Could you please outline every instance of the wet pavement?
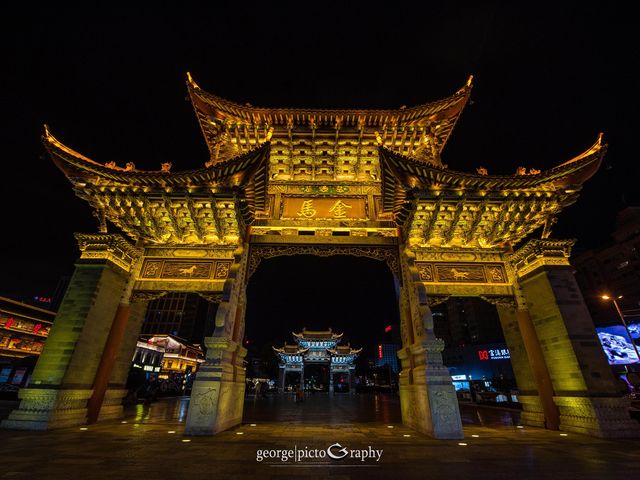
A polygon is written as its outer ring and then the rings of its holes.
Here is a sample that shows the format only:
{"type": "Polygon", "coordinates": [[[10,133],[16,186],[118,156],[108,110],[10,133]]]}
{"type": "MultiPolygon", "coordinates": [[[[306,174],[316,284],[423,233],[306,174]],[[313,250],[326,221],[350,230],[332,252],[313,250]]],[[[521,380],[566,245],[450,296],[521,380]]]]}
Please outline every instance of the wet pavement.
{"type": "Polygon", "coordinates": [[[517,411],[463,405],[461,409],[465,432],[465,440],[437,441],[401,425],[398,398],[381,395],[318,395],[306,397],[304,404],[296,404],[289,395],[245,400],[245,419],[242,425],[212,437],[186,437],[182,435],[189,399],[162,400],[148,407],[141,405],[128,409],[126,420],[45,432],[0,431],[0,478],[91,479],[114,479],[138,477],[149,479],[335,478],[454,479],[580,479],[632,478],[640,473],[640,440],[610,441],[573,434],[565,435],[531,427],[519,428],[517,411]],[[297,456],[325,454],[325,458],[285,458],[293,448],[297,456]],[[337,442],[341,445],[330,450],[338,459],[326,458],[327,447],[337,442]],[[265,458],[263,450],[278,457],[265,458]],[[360,458],[371,454],[373,458],[360,458]]]}

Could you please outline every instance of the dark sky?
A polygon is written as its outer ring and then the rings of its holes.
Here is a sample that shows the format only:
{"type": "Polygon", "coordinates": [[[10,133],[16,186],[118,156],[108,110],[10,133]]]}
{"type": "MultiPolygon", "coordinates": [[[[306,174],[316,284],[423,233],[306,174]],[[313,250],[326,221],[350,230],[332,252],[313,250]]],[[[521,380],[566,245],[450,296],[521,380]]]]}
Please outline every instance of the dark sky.
{"type": "Polygon", "coordinates": [[[39,139],[45,122],[62,142],[98,161],[134,162],[138,168],[158,169],[161,162],[172,162],[174,170],[201,167],[208,157],[191,105],[186,100],[185,71],[191,71],[201,87],[235,101],[268,106],[353,107],[369,108],[409,106],[449,95],[463,85],[470,73],[475,75],[472,99],[444,151],[444,160],[450,168],[473,171],[480,164],[494,173],[511,173],[520,165],[544,169],[565,161],[589,147],[602,130],[610,147],[604,168],[585,186],[581,199],[561,216],[555,235],[579,238],[582,248],[606,242],[616,213],[626,202],[636,202],[636,79],[631,73],[639,56],[632,16],[617,11],[615,2],[536,4],[529,8],[491,1],[475,6],[445,2],[431,3],[277,2],[234,2],[208,10],[201,7],[127,9],[33,8],[20,12],[5,12],[2,21],[2,45],[10,50],[3,60],[1,99],[4,120],[1,200],[2,210],[2,269],[0,295],[50,295],[61,275],[70,273],[77,254],[73,231],[95,231],[95,222],[84,202],[75,198],[66,179],[45,156],[39,139]]]}

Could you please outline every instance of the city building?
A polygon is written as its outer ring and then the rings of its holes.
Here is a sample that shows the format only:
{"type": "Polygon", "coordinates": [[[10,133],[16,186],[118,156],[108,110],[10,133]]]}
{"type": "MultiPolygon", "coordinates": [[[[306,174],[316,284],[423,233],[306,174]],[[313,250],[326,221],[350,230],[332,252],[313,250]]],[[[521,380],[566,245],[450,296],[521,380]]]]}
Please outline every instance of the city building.
{"type": "Polygon", "coordinates": [[[344,384],[344,377],[347,377],[347,387],[349,392],[353,392],[354,361],[362,349],[354,349],[348,345],[338,345],[342,340],[343,334],[335,334],[331,328],[324,331],[311,331],[304,328],[301,333],[293,333],[295,345],[286,344],[281,348],[272,347],[280,360],[280,390],[284,391],[286,385],[288,372],[296,372],[300,375],[299,385],[303,385],[305,389],[314,387],[305,382],[305,369],[309,366],[319,365],[328,368],[328,391],[334,394],[336,379],[338,377],[337,383],[344,384]]]}
{"type": "Polygon", "coordinates": [[[474,297],[453,297],[433,308],[434,330],[436,336],[445,341],[445,347],[442,353],[444,365],[448,367],[459,399],[470,400],[477,395],[487,399],[503,401],[516,401],[516,396],[507,392],[516,386],[510,354],[505,341],[497,310],[495,306],[480,298],[474,297]],[[498,389],[506,391],[509,396],[499,394],[498,389]]]}
{"type": "Polygon", "coordinates": [[[199,364],[204,362],[204,358],[202,350],[199,345],[194,345],[190,344],[184,339],[171,335],[155,335],[148,338],[147,343],[152,346],[159,348],[163,352],[161,374],[170,375],[182,375],[194,373],[197,371],[199,364]]]}
{"type": "Polygon", "coordinates": [[[127,389],[131,392],[139,392],[139,396],[152,397],[159,395],[181,395],[189,393],[194,376],[200,364],[204,362],[204,355],[199,345],[193,345],[180,338],[169,335],[155,335],[151,336],[141,336],[137,342],[127,382],[127,389]]]}
{"type": "Polygon", "coordinates": [[[433,308],[434,334],[445,341],[445,348],[452,348],[465,345],[500,342],[504,342],[504,338],[498,315],[495,306],[477,297],[452,297],[445,302],[433,308]]]}
{"type": "Polygon", "coordinates": [[[149,302],[141,331],[142,335],[164,334],[179,337],[190,343],[202,344],[205,336],[212,332],[205,332],[206,326],[206,319],[212,317],[211,309],[215,309],[216,305],[207,301],[195,293],[171,292],[149,302]]]}
{"type": "Polygon", "coordinates": [[[603,325],[620,324],[620,319],[612,302],[604,300],[600,297],[604,294],[616,297],[619,304],[625,316],[630,317],[636,321],[640,320],[640,207],[628,207],[618,213],[611,241],[602,247],[585,251],[578,254],[573,258],[573,264],[576,269],[576,278],[581,289],[582,293],[596,325],[603,325]]]}
{"type": "Polygon", "coordinates": [[[55,317],[55,312],[4,297],[0,297],[0,384],[9,384],[19,386],[23,386],[28,383],[29,375],[33,369],[35,361],[42,351],[55,317]]]}
{"type": "Polygon", "coordinates": [[[375,346],[376,350],[375,365],[377,367],[384,367],[386,366],[392,370],[396,375],[399,371],[399,361],[397,355],[400,346],[392,343],[380,343],[375,346]]]}
{"type": "MultiPolygon", "coordinates": [[[[390,324],[384,327],[384,331],[380,336],[379,340],[373,347],[374,356],[370,366],[377,367],[383,367],[388,366],[395,375],[400,371],[400,363],[397,354],[402,346],[400,327],[398,324],[390,324]]],[[[391,374],[389,376],[391,381],[391,374]]]]}
{"type": "Polygon", "coordinates": [[[477,380],[490,383],[484,385],[488,387],[498,379],[515,382],[513,370],[511,366],[511,359],[510,352],[505,343],[468,345],[446,349],[443,353],[443,362],[448,367],[457,390],[464,388],[469,389],[469,382],[477,380]]]}
{"type": "Polygon", "coordinates": [[[136,348],[132,362],[132,367],[133,371],[139,370],[141,372],[145,375],[145,379],[149,379],[151,375],[156,374],[156,376],[161,372],[165,350],[162,346],[156,345],[143,338],[138,340],[136,344],[136,348]]]}

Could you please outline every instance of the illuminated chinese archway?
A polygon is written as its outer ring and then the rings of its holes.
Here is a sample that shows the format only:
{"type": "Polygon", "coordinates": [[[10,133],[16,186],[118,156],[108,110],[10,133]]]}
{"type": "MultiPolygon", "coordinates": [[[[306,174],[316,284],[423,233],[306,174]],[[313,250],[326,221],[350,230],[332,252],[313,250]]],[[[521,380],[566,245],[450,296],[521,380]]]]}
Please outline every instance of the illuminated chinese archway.
{"type": "Polygon", "coordinates": [[[211,156],[201,169],[175,172],[168,162],[155,171],[141,171],[133,164],[98,163],[64,145],[46,128],[43,140],[51,158],[69,180],[76,194],[90,205],[99,221],[98,233],[76,234],[81,252],[72,280],[29,386],[20,392],[21,404],[2,425],[12,428],[43,429],[119,417],[128,367],[148,300],[171,291],[195,292],[219,304],[213,336],[206,338],[207,356],[194,384],[186,426],[187,435],[211,435],[242,422],[245,383],[243,338],[247,279],[262,258],[285,254],[342,254],[368,256],[387,262],[397,279],[402,336],[400,394],[403,423],[439,439],[464,437],[455,391],[440,354],[445,344],[434,336],[430,306],[452,295],[479,296],[497,305],[524,407],[523,423],[602,436],[635,436],[638,425],[631,421],[593,331],[593,325],[569,265],[572,241],[550,240],[551,226],[562,209],[576,201],[582,184],[598,170],[606,149],[600,138],[582,154],[546,171],[514,165],[514,175],[492,175],[482,166],[472,173],[455,171],[442,163],[441,154],[471,93],[471,79],[451,96],[415,107],[388,110],[342,110],[261,108],[233,103],[204,91],[189,76],[187,89],[211,156]],[[108,222],[122,233],[108,233],[108,222]],[[525,240],[538,230],[541,238],[525,240]]]}

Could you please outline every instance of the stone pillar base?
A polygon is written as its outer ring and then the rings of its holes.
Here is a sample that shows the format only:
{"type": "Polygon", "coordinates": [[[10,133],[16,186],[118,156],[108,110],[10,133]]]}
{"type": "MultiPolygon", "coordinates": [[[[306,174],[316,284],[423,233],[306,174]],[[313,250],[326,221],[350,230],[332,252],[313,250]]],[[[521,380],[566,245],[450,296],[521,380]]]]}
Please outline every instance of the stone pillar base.
{"type": "Polygon", "coordinates": [[[579,397],[555,396],[554,400],[560,411],[560,430],[573,432],[605,438],[640,438],[640,424],[629,416],[629,399],[617,397],[579,397]]]}
{"type": "Polygon", "coordinates": [[[31,388],[24,388],[19,391],[18,396],[21,400],[20,406],[12,412],[8,418],[2,422],[1,427],[8,429],[31,430],[46,430],[86,424],[87,416],[86,404],[92,393],[92,390],[48,389],[31,388]]]}
{"type": "Polygon", "coordinates": [[[245,376],[244,369],[241,365],[246,351],[235,342],[225,337],[206,337],[205,342],[208,348],[206,362],[198,369],[192,390],[191,398],[186,421],[185,434],[197,436],[202,435],[212,435],[242,423],[245,386],[245,376]]]}
{"type": "Polygon", "coordinates": [[[200,383],[200,388],[194,388],[192,392],[185,431],[185,435],[196,436],[202,436],[213,435],[242,423],[245,384],[240,382],[224,381],[212,381],[200,383]]]}
{"type": "Polygon", "coordinates": [[[405,358],[409,355],[413,355],[415,366],[410,372],[406,370],[402,372],[400,386],[401,411],[404,424],[420,432],[431,436],[437,439],[462,439],[464,436],[457,397],[449,372],[442,364],[440,352],[445,344],[442,340],[435,339],[416,345],[402,351],[399,355],[401,359],[405,358]],[[412,385],[408,381],[409,377],[413,379],[412,385]]]}
{"type": "Polygon", "coordinates": [[[542,428],[546,428],[546,425],[544,411],[539,396],[535,395],[519,395],[518,398],[523,407],[520,422],[522,425],[533,426],[542,428]]]}
{"type": "Polygon", "coordinates": [[[124,412],[122,401],[129,391],[125,389],[108,389],[105,394],[105,395],[98,419],[99,422],[103,421],[123,418],[124,412]]]}

